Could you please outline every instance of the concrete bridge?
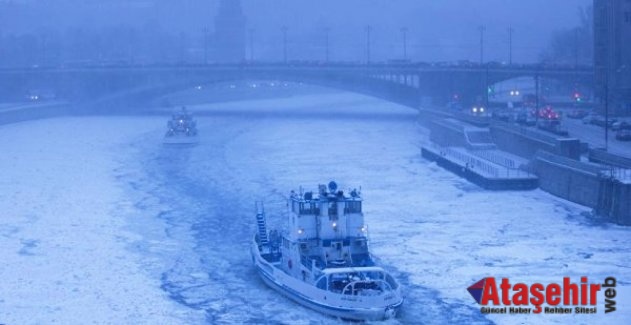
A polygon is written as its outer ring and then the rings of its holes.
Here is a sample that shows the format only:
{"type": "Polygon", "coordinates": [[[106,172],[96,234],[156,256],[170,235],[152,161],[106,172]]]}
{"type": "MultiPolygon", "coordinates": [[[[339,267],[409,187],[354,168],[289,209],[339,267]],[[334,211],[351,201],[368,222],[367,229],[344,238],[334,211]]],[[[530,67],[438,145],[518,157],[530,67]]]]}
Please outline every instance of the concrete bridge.
{"type": "Polygon", "coordinates": [[[529,76],[556,80],[569,85],[578,85],[585,89],[591,89],[593,84],[593,69],[585,67],[576,69],[533,65],[523,66],[512,66],[494,65],[444,66],[425,64],[246,64],[224,65],[134,65],[15,69],[0,70],[0,101],[9,101],[23,98],[32,90],[47,90],[64,99],[87,106],[93,104],[110,107],[141,104],[162,95],[200,85],[241,80],[277,80],[306,83],[340,89],[369,95],[416,108],[424,97],[432,98],[436,103],[445,103],[455,94],[459,94],[464,103],[471,103],[485,97],[488,85],[515,78],[529,76]]]}

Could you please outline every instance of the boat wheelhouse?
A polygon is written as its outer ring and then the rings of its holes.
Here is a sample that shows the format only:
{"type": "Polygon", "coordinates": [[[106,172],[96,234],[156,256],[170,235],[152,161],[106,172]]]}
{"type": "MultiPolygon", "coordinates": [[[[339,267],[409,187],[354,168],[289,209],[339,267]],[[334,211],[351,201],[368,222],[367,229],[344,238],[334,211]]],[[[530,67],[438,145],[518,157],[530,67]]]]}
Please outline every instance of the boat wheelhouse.
{"type": "Polygon", "coordinates": [[[181,111],[175,112],[167,123],[167,131],[164,138],[164,144],[170,145],[173,144],[193,144],[197,143],[197,125],[191,114],[187,111],[185,107],[182,107],[181,111]]]}
{"type": "Polygon", "coordinates": [[[310,192],[292,192],[289,199],[289,209],[288,226],[284,232],[273,230],[268,232],[263,207],[257,204],[257,233],[252,243],[252,253],[253,261],[262,278],[268,285],[301,304],[326,314],[346,319],[359,320],[379,320],[393,317],[403,301],[399,284],[388,272],[376,265],[369,251],[368,230],[364,220],[361,193],[357,190],[350,191],[349,195],[338,189],[336,182],[329,182],[328,187],[320,184],[317,194],[310,192]]]}

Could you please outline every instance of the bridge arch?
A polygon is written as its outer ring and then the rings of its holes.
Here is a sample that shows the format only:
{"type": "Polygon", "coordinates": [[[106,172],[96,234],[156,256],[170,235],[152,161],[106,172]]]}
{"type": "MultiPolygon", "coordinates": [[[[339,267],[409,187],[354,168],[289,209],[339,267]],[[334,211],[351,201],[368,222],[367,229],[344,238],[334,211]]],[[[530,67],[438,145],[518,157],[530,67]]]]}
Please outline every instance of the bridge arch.
{"type": "Polygon", "coordinates": [[[173,89],[191,87],[195,85],[234,80],[282,80],[292,82],[301,82],[364,94],[418,109],[423,96],[446,102],[456,91],[470,100],[485,93],[487,85],[516,77],[536,74],[544,78],[553,77],[565,80],[579,78],[581,84],[591,84],[593,73],[590,68],[581,70],[532,67],[484,67],[438,66],[423,64],[411,64],[399,65],[377,64],[333,64],[324,65],[310,64],[298,65],[270,64],[240,65],[133,66],[35,69],[0,70],[0,98],[10,93],[27,92],[28,88],[51,84],[58,96],[69,99],[81,106],[98,106],[102,109],[121,106],[126,103],[138,103],[173,89]]]}
{"type": "Polygon", "coordinates": [[[367,77],[362,74],[342,76],[330,76],[322,74],[264,73],[230,73],[229,74],[202,76],[192,76],[167,80],[162,80],[158,82],[154,80],[145,80],[133,87],[124,87],[112,92],[106,92],[94,100],[84,100],[83,103],[100,112],[110,111],[114,108],[118,110],[127,110],[130,106],[146,104],[149,100],[157,98],[166,94],[194,88],[199,85],[206,85],[247,81],[276,80],[282,82],[301,83],[352,92],[377,98],[413,108],[418,108],[419,102],[419,89],[405,85],[367,77]]]}

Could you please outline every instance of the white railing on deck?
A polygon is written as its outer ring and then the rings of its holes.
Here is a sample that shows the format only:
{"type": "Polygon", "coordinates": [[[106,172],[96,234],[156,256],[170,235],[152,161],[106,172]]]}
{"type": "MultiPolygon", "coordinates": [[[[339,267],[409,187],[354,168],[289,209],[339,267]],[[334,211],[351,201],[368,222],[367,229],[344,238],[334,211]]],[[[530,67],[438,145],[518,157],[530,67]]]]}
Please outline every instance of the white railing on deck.
{"type": "Polygon", "coordinates": [[[475,151],[471,154],[462,152],[451,148],[434,145],[435,149],[439,152],[441,156],[447,157],[463,162],[466,168],[497,178],[502,177],[510,178],[531,177],[532,175],[525,171],[515,167],[516,164],[514,160],[495,154],[489,151],[475,151]],[[494,165],[494,164],[504,167],[503,169],[494,165]]]}
{"type": "Polygon", "coordinates": [[[473,170],[495,177],[499,177],[500,173],[499,168],[495,167],[492,165],[482,160],[456,150],[446,147],[438,147],[441,156],[452,158],[461,162],[465,164],[465,168],[473,170]]]}

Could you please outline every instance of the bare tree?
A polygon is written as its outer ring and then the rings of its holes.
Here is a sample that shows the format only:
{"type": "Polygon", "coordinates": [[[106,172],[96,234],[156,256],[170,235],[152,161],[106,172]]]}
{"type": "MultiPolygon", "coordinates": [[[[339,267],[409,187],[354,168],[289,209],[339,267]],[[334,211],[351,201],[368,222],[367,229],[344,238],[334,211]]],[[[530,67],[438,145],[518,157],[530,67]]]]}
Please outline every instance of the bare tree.
{"type": "Polygon", "coordinates": [[[578,7],[579,25],[574,28],[557,31],[553,34],[548,47],[541,55],[541,61],[558,64],[577,65],[591,65],[593,61],[593,6],[578,7]]]}

